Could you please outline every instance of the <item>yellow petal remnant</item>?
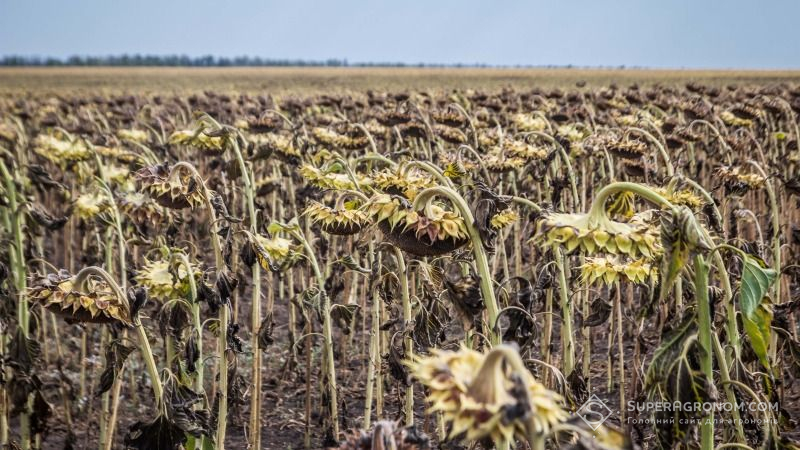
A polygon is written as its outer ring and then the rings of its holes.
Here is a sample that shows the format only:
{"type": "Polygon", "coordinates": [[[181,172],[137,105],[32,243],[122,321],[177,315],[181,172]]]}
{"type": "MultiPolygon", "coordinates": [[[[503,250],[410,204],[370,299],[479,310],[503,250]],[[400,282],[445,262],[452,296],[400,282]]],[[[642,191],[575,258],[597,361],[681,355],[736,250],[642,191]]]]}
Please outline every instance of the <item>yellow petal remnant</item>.
{"type": "Polygon", "coordinates": [[[515,349],[506,345],[498,345],[485,354],[464,347],[457,352],[434,349],[430,356],[416,358],[408,363],[413,376],[429,389],[429,412],[440,412],[444,419],[453,426],[449,438],[462,438],[471,441],[487,438],[491,439],[498,448],[513,441],[516,437],[524,440],[543,439],[551,430],[554,425],[567,419],[568,413],[561,408],[562,398],[556,393],[549,390],[533,378],[515,349]]]}

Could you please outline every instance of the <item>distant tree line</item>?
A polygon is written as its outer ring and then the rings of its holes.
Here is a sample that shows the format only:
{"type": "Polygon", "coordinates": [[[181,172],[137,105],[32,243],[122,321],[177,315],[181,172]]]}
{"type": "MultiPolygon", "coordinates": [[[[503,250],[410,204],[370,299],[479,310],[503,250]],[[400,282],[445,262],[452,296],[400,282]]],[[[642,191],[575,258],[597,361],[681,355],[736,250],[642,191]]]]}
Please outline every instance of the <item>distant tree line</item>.
{"type": "Polygon", "coordinates": [[[245,56],[233,57],[216,57],[211,55],[192,57],[185,55],[142,55],[138,54],[130,55],[125,54],[114,56],[81,56],[77,55],[64,58],[12,55],[5,56],[0,59],[0,66],[119,66],[123,67],[138,66],[227,67],[237,66],[242,67],[287,67],[291,66],[306,67],[489,67],[484,64],[412,64],[387,62],[365,63],[350,63],[345,59],[329,59],[322,61],[291,59],[275,59],[245,56]]]}

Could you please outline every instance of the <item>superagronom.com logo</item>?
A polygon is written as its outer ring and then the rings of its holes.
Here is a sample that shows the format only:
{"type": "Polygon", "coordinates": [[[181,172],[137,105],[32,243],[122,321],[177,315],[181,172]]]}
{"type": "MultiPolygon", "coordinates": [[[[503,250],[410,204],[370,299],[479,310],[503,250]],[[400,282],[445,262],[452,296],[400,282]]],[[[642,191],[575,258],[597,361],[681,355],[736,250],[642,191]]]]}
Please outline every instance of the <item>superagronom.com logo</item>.
{"type": "Polygon", "coordinates": [[[575,412],[585,423],[595,431],[610,417],[613,412],[603,401],[594,394],[592,394],[590,398],[575,412]]]}

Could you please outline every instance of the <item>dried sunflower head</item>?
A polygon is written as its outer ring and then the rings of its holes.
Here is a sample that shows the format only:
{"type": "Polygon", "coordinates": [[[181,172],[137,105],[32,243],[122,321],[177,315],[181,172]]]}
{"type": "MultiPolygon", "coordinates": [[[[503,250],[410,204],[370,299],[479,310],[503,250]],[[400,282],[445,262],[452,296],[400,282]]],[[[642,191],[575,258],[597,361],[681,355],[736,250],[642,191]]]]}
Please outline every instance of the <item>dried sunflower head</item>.
{"type": "Polygon", "coordinates": [[[457,352],[433,349],[430,356],[418,356],[408,363],[413,377],[428,388],[429,411],[441,413],[445,421],[451,424],[452,428],[449,438],[463,437],[470,441],[487,438],[492,440],[498,448],[513,441],[516,436],[524,440],[543,438],[552,430],[553,426],[567,419],[569,414],[561,407],[562,398],[536,381],[524,365],[516,350],[505,345],[495,347],[485,355],[465,347],[457,352]]]}
{"type": "Polygon", "coordinates": [[[369,218],[363,210],[345,207],[340,209],[334,209],[315,201],[311,201],[303,213],[313,222],[319,224],[322,230],[327,233],[337,235],[351,235],[360,232],[365,226],[369,225],[369,218]]]}
{"type": "Polygon", "coordinates": [[[34,147],[34,152],[54,163],[60,166],[71,163],[88,160],[92,157],[92,151],[88,144],[83,139],[71,139],[67,136],[58,134],[44,134],[36,137],[33,143],[34,147]]]}
{"type": "Polygon", "coordinates": [[[253,235],[249,235],[249,244],[256,259],[264,270],[275,270],[283,266],[290,265],[300,258],[302,250],[293,244],[291,240],[276,235],[269,237],[257,234],[253,235]]]}
{"type": "Polygon", "coordinates": [[[489,171],[500,173],[512,171],[522,168],[527,162],[525,158],[510,155],[503,152],[499,146],[497,146],[490,149],[490,151],[484,157],[484,164],[489,171]]]}
{"type": "Polygon", "coordinates": [[[126,151],[121,148],[117,147],[99,146],[95,146],[94,151],[103,158],[107,158],[115,160],[121,163],[128,164],[135,162],[137,160],[137,156],[135,153],[126,151]]]}
{"type": "Polygon", "coordinates": [[[379,194],[372,198],[363,208],[374,223],[378,225],[389,240],[403,250],[419,256],[431,256],[447,253],[467,243],[469,239],[466,225],[462,217],[455,212],[447,210],[435,204],[431,204],[422,211],[415,211],[398,197],[394,197],[387,194],[379,194]]]}
{"type": "Polygon", "coordinates": [[[719,114],[719,118],[728,126],[741,127],[751,127],[753,124],[753,120],[749,119],[741,118],[737,116],[731,111],[724,111],[719,114]]]}
{"type": "Polygon", "coordinates": [[[459,129],[437,124],[433,126],[434,133],[444,141],[456,145],[465,144],[467,141],[467,136],[459,129]]]}
{"type": "Polygon", "coordinates": [[[76,286],[76,277],[65,270],[57,272],[34,280],[28,294],[31,301],[40,303],[53,313],[64,316],[69,320],[80,322],[103,323],[117,322],[128,325],[132,323],[128,305],[123,300],[119,299],[112,288],[104,281],[89,277],[85,282],[83,287],[76,286]]]}
{"type": "Polygon", "coordinates": [[[116,133],[117,137],[122,140],[126,140],[141,143],[146,143],[149,139],[148,133],[144,130],[132,129],[119,129],[116,133]]]}
{"type": "Polygon", "coordinates": [[[320,144],[333,148],[353,150],[363,149],[369,145],[369,141],[366,135],[357,128],[346,127],[345,133],[339,133],[328,128],[316,127],[311,130],[312,137],[320,144]]]}
{"type": "Polygon", "coordinates": [[[226,148],[226,140],[224,136],[210,136],[201,129],[193,130],[179,130],[172,133],[169,138],[169,143],[175,145],[184,145],[194,147],[202,151],[215,154],[224,152],[226,148]]]}
{"type": "Polygon", "coordinates": [[[374,186],[391,195],[400,195],[405,196],[408,200],[413,200],[419,192],[427,188],[437,185],[430,176],[411,170],[405,172],[389,169],[385,169],[374,173],[371,176],[374,186]]]}
{"type": "MultiPolygon", "coordinates": [[[[175,265],[171,265],[168,259],[153,261],[147,261],[142,268],[138,270],[135,279],[139,285],[147,288],[149,295],[153,298],[164,301],[176,298],[186,298],[190,292],[190,285],[189,274],[186,267],[182,264],[175,265]]],[[[191,276],[197,280],[203,275],[199,268],[193,265],[191,269],[191,276]]]]}
{"type": "Polygon", "coordinates": [[[98,189],[96,189],[80,194],[75,200],[73,204],[74,213],[79,217],[85,220],[91,219],[111,209],[112,205],[111,201],[106,194],[98,189]]]}
{"type": "Polygon", "coordinates": [[[167,215],[163,207],[158,204],[145,194],[138,192],[125,192],[120,194],[117,201],[120,210],[138,224],[144,224],[155,225],[161,223],[167,215]]]}
{"type": "Polygon", "coordinates": [[[715,174],[720,181],[732,192],[743,191],[750,189],[763,187],[766,178],[760,175],[753,173],[745,173],[740,166],[721,166],[715,170],[715,174]]]}
{"type": "Polygon", "coordinates": [[[582,141],[591,135],[591,131],[587,127],[578,125],[573,123],[569,123],[564,125],[559,126],[557,130],[557,135],[573,143],[581,142],[582,141]]]}
{"type": "MultiPolygon", "coordinates": [[[[338,173],[331,171],[321,169],[305,163],[299,170],[304,179],[311,184],[322,189],[335,189],[340,190],[353,189],[357,189],[350,177],[345,173],[338,173]]],[[[355,174],[356,180],[360,186],[370,185],[373,180],[359,174],[355,174]]]]}
{"type": "Polygon", "coordinates": [[[602,215],[598,217],[593,217],[588,214],[575,214],[551,213],[544,216],[538,221],[535,234],[532,241],[541,245],[556,245],[563,246],[569,253],[579,247],[588,254],[602,253],[623,254],[633,258],[640,256],[652,258],[661,252],[658,230],[641,221],[633,220],[627,223],[613,221],[602,215]]]}
{"type": "Polygon", "coordinates": [[[135,177],[142,190],[146,192],[162,206],[173,209],[194,208],[204,203],[204,193],[202,188],[196,180],[189,174],[171,170],[167,163],[143,168],[136,173],[135,177]]]}
{"type": "Polygon", "coordinates": [[[628,140],[622,139],[611,142],[607,147],[609,153],[619,158],[627,160],[638,160],[647,154],[647,147],[645,143],[639,140],[628,140]]]}
{"type": "Polygon", "coordinates": [[[458,128],[462,128],[468,125],[468,121],[466,117],[459,112],[455,107],[449,107],[443,110],[431,111],[431,117],[435,123],[449,127],[458,128]]]}
{"type": "Polygon", "coordinates": [[[492,216],[490,222],[491,226],[496,229],[501,229],[506,227],[517,221],[519,217],[518,213],[513,208],[508,208],[492,216]]]}
{"type": "Polygon", "coordinates": [[[538,131],[540,132],[546,130],[548,126],[547,120],[543,117],[524,113],[517,113],[512,116],[512,123],[516,126],[518,131],[527,132],[534,131],[538,131]]]}
{"type": "Polygon", "coordinates": [[[701,210],[706,203],[704,199],[690,190],[686,189],[675,190],[671,192],[667,189],[659,187],[654,187],[653,190],[674,205],[684,205],[689,207],[693,210],[697,211],[701,210]]]}
{"type": "Polygon", "coordinates": [[[541,160],[547,157],[548,153],[545,149],[528,143],[524,141],[508,139],[504,141],[504,151],[513,157],[522,158],[529,161],[532,160],[541,160]]]}
{"type": "Polygon", "coordinates": [[[628,260],[615,257],[587,257],[585,263],[580,267],[582,280],[588,284],[592,284],[599,280],[604,283],[610,285],[621,279],[626,279],[631,282],[636,283],[644,283],[649,279],[657,276],[657,268],[646,259],[628,260]]]}
{"type": "Polygon", "coordinates": [[[252,158],[257,160],[270,155],[274,155],[283,161],[292,164],[299,162],[301,156],[300,152],[295,146],[290,136],[279,134],[268,133],[254,135],[250,137],[250,141],[256,148],[255,156],[252,158]]]}

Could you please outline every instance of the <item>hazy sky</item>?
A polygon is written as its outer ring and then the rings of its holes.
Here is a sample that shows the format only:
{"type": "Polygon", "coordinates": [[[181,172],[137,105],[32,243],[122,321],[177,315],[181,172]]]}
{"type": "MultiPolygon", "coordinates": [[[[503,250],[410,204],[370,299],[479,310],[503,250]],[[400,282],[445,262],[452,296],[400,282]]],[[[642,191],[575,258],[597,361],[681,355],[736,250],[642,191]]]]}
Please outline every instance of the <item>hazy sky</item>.
{"type": "Polygon", "coordinates": [[[687,68],[800,68],[800,42],[797,24],[800,13],[800,0],[565,0],[537,1],[487,0],[399,0],[392,1],[336,0],[319,1],[197,0],[0,0],[0,54],[56,56],[121,54],[125,53],[233,56],[244,55],[278,58],[323,60],[329,58],[346,59],[350,62],[386,61],[412,63],[483,63],[499,65],[525,65],[632,66],[687,68]]]}

